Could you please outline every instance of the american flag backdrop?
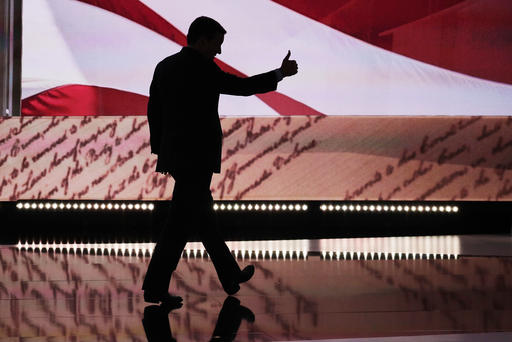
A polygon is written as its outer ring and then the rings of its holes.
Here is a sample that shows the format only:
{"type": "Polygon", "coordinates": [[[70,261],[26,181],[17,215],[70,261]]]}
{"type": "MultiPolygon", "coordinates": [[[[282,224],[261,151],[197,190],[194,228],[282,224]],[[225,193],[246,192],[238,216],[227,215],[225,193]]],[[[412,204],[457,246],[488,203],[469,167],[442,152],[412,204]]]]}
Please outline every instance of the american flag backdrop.
{"type": "Polygon", "coordinates": [[[249,98],[226,96],[221,99],[219,113],[224,116],[329,115],[509,115],[512,107],[512,45],[510,41],[512,25],[512,7],[508,0],[447,0],[443,1],[375,0],[182,0],[25,0],[23,11],[22,109],[23,115],[144,115],[152,73],[157,62],[186,45],[186,32],[193,19],[201,15],[207,15],[219,21],[227,30],[223,51],[217,61],[224,70],[240,75],[250,75],[277,68],[289,48],[299,64],[299,74],[280,83],[277,92],[249,98]]]}
{"type": "MultiPolygon", "coordinates": [[[[191,22],[202,14],[218,20],[227,30],[221,53],[216,61],[221,68],[240,76],[251,75],[277,68],[289,49],[299,65],[299,73],[280,82],[277,91],[250,97],[221,96],[219,112],[224,135],[221,173],[213,176],[211,188],[214,199],[237,200],[449,200],[512,201],[512,34],[512,4],[507,0],[161,0],[23,0],[22,117],[0,118],[0,200],[41,199],[161,200],[171,198],[173,178],[155,172],[156,157],[150,153],[146,109],[148,92],[154,68],[160,60],[179,51],[186,42],[186,33],[191,22]]],[[[185,128],[193,139],[194,126],[185,128]]]]}

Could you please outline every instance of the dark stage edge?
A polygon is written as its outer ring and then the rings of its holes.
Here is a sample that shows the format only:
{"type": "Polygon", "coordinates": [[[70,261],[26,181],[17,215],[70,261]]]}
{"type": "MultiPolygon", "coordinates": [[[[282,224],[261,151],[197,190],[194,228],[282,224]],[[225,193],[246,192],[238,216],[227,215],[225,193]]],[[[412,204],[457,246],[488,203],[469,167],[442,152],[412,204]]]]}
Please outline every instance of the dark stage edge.
{"type": "MultiPolygon", "coordinates": [[[[354,202],[332,201],[216,201],[220,233],[228,240],[322,239],[327,238],[434,235],[467,234],[510,234],[512,223],[512,202],[477,202],[459,201],[455,202],[439,201],[434,202],[392,201],[360,201],[354,202]],[[458,212],[426,212],[417,210],[421,207],[434,206],[440,207],[453,206],[458,207],[458,212]],[[276,204],[290,206],[307,206],[307,210],[268,210],[269,204],[276,204]],[[383,211],[384,206],[408,207],[409,211],[383,211]],[[233,210],[234,205],[253,205],[253,210],[233,210]],[[361,210],[341,210],[343,206],[360,206],[361,210]],[[259,210],[254,210],[255,205],[260,206],[259,210]],[[266,211],[260,208],[266,205],[266,211]]],[[[162,227],[165,223],[170,201],[58,201],[29,200],[14,202],[0,202],[0,213],[2,229],[0,244],[15,244],[21,241],[53,241],[58,242],[77,241],[100,242],[155,242],[162,227]],[[153,205],[154,210],[143,210],[99,209],[101,205],[121,205],[153,205]],[[97,205],[98,209],[85,210],[64,208],[79,203],[97,205]],[[35,204],[50,205],[50,209],[22,209],[17,207],[31,206],[35,204]]]]}

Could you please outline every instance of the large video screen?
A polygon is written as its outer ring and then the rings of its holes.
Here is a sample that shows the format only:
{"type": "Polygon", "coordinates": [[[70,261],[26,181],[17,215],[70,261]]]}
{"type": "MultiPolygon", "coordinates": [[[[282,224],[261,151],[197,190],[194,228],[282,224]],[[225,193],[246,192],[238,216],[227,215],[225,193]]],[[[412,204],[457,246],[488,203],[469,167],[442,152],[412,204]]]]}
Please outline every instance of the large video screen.
{"type": "Polygon", "coordinates": [[[218,62],[224,69],[240,75],[250,75],[278,68],[288,49],[299,63],[300,73],[281,82],[276,93],[248,98],[228,96],[222,98],[219,111],[223,116],[337,115],[510,115],[512,106],[512,48],[510,42],[512,12],[509,0],[381,1],[358,0],[280,1],[198,0],[176,1],[156,0],[31,0],[23,3],[23,113],[29,115],[143,115],[147,112],[145,104],[154,67],[163,58],[178,51],[185,45],[188,26],[197,16],[206,15],[218,20],[227,31],[218,62]]]}
{"type": "Polygon", "coordinates": [[[509,40],[512,27],[512,8],[508,0],[384,1],[373,0],[273,1],[203,0],[191,1],[141,0],[30,0],[23,3],[22,117],[0,120],[0,200],[32,198],[78,199],[170,199],[173,179],[154,172],[156,156],[150,154],[146,109],[150,83],[156,63],[179,50],[186,44],[187,27],[197,16],[206,15],[218,20],[228,32],[216,63],[226,71],[243,77],[278,68],[288,49],[299,65],[299,74],[281,81],[276,92],[247,97],[221,96],[219,110],[224,135],[222,172],[211,181],[215,199],[464,200],[512,200],[512,138],[512,45],[509,40]]]}

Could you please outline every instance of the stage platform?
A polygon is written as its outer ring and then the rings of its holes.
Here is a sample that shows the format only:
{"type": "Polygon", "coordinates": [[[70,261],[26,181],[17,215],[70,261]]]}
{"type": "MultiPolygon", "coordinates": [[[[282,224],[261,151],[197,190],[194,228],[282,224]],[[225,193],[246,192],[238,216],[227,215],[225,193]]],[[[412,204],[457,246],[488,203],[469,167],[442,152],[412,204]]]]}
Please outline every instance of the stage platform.
{"type": "Polygon", "coordinates": [[[22,242],[0,246],[1,277],[0,286],[0,341],[147,341],[147,335],[162,337],[158,341],[202,341],[216,340],[221,341],[349,341],[353,342],[410,341],[511,341],[512,334],[512,237],[508,235],[455,235],[451,236],[364,238],[307,240],[234,241],[228,243],[241,265],[253,264],[256,268],[255,276],[233,297],[228,297],[223,291],[208,257],[198,242],[188,244],[171,285],[171,291],[185,298],[183,307],[168,313],[143,301],[141,286],[154,243],[71,243],[67,244],[22,242]]]}

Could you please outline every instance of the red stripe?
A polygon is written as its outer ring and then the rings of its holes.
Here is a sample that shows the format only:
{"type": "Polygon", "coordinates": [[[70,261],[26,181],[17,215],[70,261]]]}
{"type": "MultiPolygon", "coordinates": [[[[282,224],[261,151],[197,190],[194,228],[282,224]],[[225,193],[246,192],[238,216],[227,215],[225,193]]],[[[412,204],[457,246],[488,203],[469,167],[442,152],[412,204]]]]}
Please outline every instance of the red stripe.
{"type": "MultiPolygon", "coordinates": [[[[66,115],[70,116],[95,115],[111,116],[132,115],[146,115],[148,97],[130,92],[109,88],[95,86],[77,85],[66,85],[46,90],[42,92],[22,100],[22,115],[27,116],[53,116],[66,115]]],[[[276,92],[272,92],[264,94],[257,94],[259,98],[270,106],[277,112],[283,115],[321,115],[323,114],[287,96],[276,92]]]]}
{"type": "Polygon", "coordinates": [[[46,90],[38,94],[29,97],[22,100],[22,115],[31,116],[40,116],[44,115],[51,116],[64,115],[68,116],[95,115],[111,116],[130,115],[146,115],[148,97],[145,96],[115,89],[95,86],[77,85],[65,85],[46,90]]]}

